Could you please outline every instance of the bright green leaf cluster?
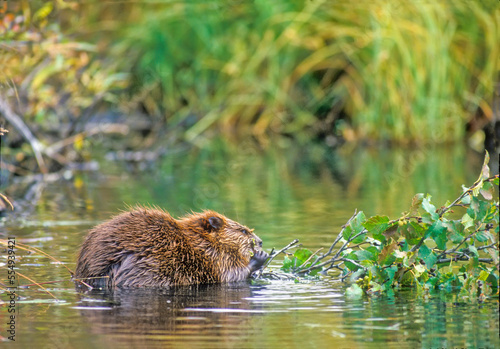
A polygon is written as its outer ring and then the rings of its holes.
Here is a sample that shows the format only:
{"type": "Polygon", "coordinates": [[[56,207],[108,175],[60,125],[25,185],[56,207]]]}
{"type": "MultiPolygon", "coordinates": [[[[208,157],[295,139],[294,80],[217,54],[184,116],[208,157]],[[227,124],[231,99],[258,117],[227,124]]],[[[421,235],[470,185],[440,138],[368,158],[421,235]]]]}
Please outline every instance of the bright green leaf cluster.
{"type": "MultiPolygon", "coordinates": [[[[297,269],[302,268],[310,268],[315,261],[316,260],[312,261],[313,257],[313,253],[310,250],[303,248],[296,250],[292,257],[285,256],[281,270],[288,273],[294,273],[297,269]]],[[[319,268],[316,268],[312,269],[309,275],[314,276],[323,269],[319,268]]]]}
{"type": "Polygon", "coordinates": [[[358,295],[360,289],[367,293],[383,292],[404,286],[414,287],[419,291],[437,288],[452,290],[460,289],[462,295],[472,297],[484,297],[498,293],[499,273],[498,269],[499,259],[498,240],[499,226],[498,222],[499,208],[498,196],[495,197],[495,185],[498,186],[499,175],[490,177],[489,156],[487,152],[479,179],[455,200],[439,208],[433,204],[430,195],[417,194],[413,198],[410,209],[397,219],[391,220],[386,216],[377,216],[366,218],[363,212],[356,213],[342,229],[340,241],[344,243],[332,259],[324,261],[330,253],[316,257],[315,262],[311,262],[311,252],[303,249],[292,260],[286,259],[283,270],[295,272],[310,271],[314,266],[316,273],[321,266],[326,272],[334,267],[341,270],[341,279],[348,278],[353,284],[348,290],[349,295],[358,295]],[[307,258],[307,266],[301,266],[307,258]]]}
{"type": "Polygon", "coordinates": [[[430,195],[417,194],[413,199],[410,210],[397,220],[390,221],[386,216],[371,217],[362,223],[366,230],[367,247],[360,246],[359,251],[343,253],[346,258],[358,261],[358,265],[346,262],[346,273],[352,272],[351,280],[356,281],[357,286],[368,292],[382,291],[399,286],[413,286],[420,290],[432,288],[444,288],[449,289],[460,287],[462,294],[484,296],[498,292],[498,220],[499,206],[498,197],[494,201],[495,191],[494,185],[498,183],[498,175],[490,178],[488,165],[489,157],[487,153],[480,177],[470,188],[466,188],[461,196],[452,203],[438,209],[432,202],[430,195]],[[455,217],[459,210],[465,210],[461,217],[455,217]],[[456,208],[457,212],[453,212],[451,208],[456,208]]]}

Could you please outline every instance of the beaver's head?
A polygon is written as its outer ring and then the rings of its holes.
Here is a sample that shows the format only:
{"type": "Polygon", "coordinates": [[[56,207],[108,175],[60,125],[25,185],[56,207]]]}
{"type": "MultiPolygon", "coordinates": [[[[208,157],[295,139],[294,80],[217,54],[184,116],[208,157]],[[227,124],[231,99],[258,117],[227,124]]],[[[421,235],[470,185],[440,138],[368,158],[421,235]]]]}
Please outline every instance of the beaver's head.
{"type": "Polygon", "coordinates": [[[247,263],[255,252],[262,250],[262,241],[254,232],[254,230],[240,224],[214,211],[206,211],[198,215],[198,221],[204,231],[206,239],[212,242],[212,246],[217,252],[233,254],[237,257],[243,258],[247,263]]]}

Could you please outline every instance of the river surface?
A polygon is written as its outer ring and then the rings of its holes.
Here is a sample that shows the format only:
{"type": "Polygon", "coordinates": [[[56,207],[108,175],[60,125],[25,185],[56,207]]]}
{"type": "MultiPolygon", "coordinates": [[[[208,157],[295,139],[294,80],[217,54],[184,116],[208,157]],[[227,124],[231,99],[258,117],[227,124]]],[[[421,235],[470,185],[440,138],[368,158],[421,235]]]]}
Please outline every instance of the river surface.
{"type": "MultiPolygon", "coordinates": [[[[316,280],[259,282],[164,289],[118,289],[113,292],[77,293],[66,268],[74,270],[77,251],[88,229],[131,205],[137,204],[161,206],[177,217],[188,212],[213,209],[252,228],[264,240],[264,249],[280,248],[297,238],[308,249],[327,248],[356,208],[367,215],[384,214],[395,219],[410,206],[412,196],[418,192],[431,193],[437,206],[460,195],[462,184],[471,185],[479,174],[483,156],[459,147],[445,147],[413,150],[391,149],[345,149],[335,151],[319,145],[297,146],[287,140],[282,140],[262,151],[251,141],[235,145],[214,141],[197,148],[167,150],[165,157],[155,163],[129,164],[114,161],[103,151],[99,172],[67,172],[60,180],[14,184],[6,190],[14,200],[15,213],[3,215],[0,234],[2,239],[10,238],[16,242],[16,281],[20,286],[40,282],[45,289],[35,286],[19,288],[15,306],[15,340],[18,347],[30,348],[356,348],[500,348],[498,297],[483,302],[466,300],[453,293],[440,291],[419,295],[410,290],[356,299],[345,297],[345,284],[326,277],[316,280]],[[22,249],[23,244],[38,248],[58,260],[53,260],[38,252],[28,252],[22,249]]],[[[9,297],[4,291],[0,308],[0,336],[8,343],[9,297]]],[[[2,248],[2,281],[7,284],[7,250],[2,248]]]]}

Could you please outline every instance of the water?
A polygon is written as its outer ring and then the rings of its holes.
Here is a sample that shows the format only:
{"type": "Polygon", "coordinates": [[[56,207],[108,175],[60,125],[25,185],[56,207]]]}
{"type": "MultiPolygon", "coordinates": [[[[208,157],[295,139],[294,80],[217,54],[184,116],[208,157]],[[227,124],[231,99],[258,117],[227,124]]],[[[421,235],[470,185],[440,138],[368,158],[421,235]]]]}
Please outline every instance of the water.
{"type": "MultiPolygon", "coordinates": [[[[263,153],[250,143],[231,146],[217,141],[194,149],[171,153],[158,164],[143,168],[105,161],[99,173],[75,173],[64,180],[34,184],[15,184],[8,192],[15,201],[16,212],[3,217],[2,238],[13,237],[17,243],[16,254],[17,281],[22,285],[31,284],[23,275],[38,282],[59,281],[43,285],[46,290],[33,286],[19,290],[20,298],[16,300],[16,342],[20,347],[55,348],[132,348],[136,347],[223,348],[378,348],[382,346],[390,348],[495,348],[500,347],[498,299],[489,299],[484,302],[466,301],[454,294],[436,292],[423,296],[409,290],[361,299],[350,299],[345,296],[345,285],[328,278],[303,282],[281,281],[157,289],[116,290],[111,293],[94,292],[82,295],[77,293],[67,271],[63,266],[39,253],[28,253],[21,249],[23,243],[41,249],[74,270],[77,250],[88,229],[130,205],[137,203],[161,206],[176,216],[210,207],[254,229],[264,241],[264,249],[281,248],[297,237],[309,249],[327,248],[356,208],[367,215],[386,214],[394,218],[407,209],[415,192],[430,192],[438,205],[459,195],[461,184],[471,184],[478,175],[482,157],[459,147],[412,150],[382,150],[358,149],[335,152],[320,146],[300,147],[281,142],[263,153]]],[[[6,338],[9,300],[5,292],[2,297],[0,335],[6,338]]],[[[4,265],[2,280],[7,280],[7,270],[4,265]]],[[[5,250],[1,262],[7,262],[5,250]]]]}

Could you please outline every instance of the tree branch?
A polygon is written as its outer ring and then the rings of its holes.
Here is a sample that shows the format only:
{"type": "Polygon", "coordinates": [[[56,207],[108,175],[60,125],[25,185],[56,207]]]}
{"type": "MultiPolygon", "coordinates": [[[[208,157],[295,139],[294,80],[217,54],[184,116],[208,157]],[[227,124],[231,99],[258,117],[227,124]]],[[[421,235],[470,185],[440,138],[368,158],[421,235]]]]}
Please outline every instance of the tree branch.
{"type": "Polygon", "coordinates": [[[21,117],[14,113],[10,107],[7,101],[0,95],[0,111],[11,125],[14,126],[23,137],[30,145],[34,153],[36,160],[41,172],[45,174],[48,170],[45,164],[42,154],[44,147],[42,143],[36,138],[28,127],[24,122],[21,117]]]}

